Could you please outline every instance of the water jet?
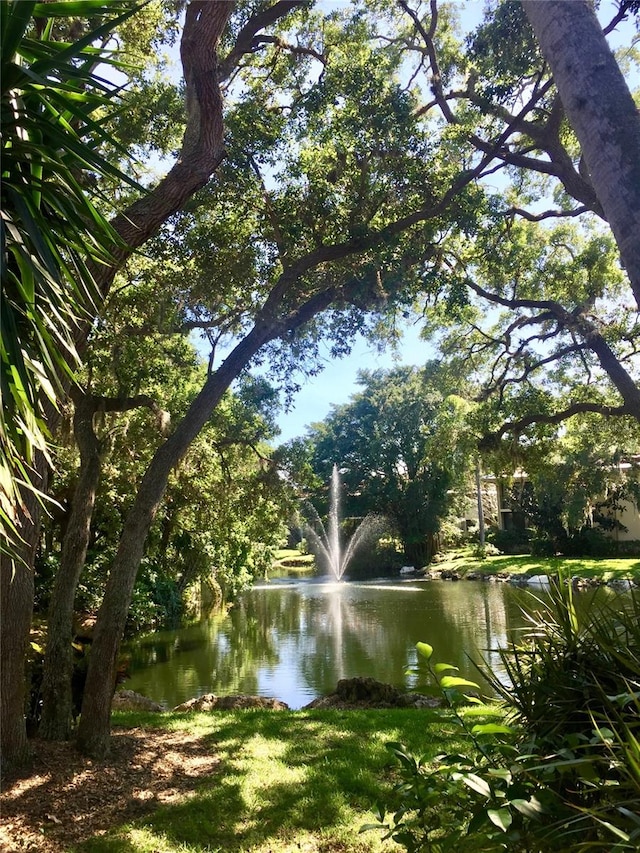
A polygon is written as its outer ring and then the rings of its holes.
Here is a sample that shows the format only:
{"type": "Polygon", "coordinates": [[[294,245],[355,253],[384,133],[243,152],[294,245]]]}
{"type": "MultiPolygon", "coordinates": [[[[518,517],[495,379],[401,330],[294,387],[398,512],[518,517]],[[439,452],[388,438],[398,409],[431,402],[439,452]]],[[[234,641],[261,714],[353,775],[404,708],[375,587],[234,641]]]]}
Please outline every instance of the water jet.
{"type": "Polygon", "coordinates": [[[365,541],[366,537],[382,527],[383,517],[372,515],[368,515],[362,520],[345,546],[341,543],[340,530],[340,478],[338,468],[334,463],[330,484],[328,521],[326,528],[314,507],[309,505],[316,529],[309,523],[306,528],[306,533],[315,547],[316,552],[322,557],[335,581],[341,581],[348,565],[359,546],[365,541]]]}

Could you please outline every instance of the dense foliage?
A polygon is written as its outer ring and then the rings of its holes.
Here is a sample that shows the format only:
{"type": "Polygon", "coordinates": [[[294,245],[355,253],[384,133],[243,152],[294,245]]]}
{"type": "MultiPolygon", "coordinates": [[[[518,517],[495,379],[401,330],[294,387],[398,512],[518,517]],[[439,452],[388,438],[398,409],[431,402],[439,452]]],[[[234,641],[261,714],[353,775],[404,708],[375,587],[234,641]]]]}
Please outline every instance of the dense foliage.
{"type": "Polygon", "coordinates": [[[432,678],[438,683],[455,719],[467,734],[468,750],[426,762],[396,742],[388,745],[398,760],[401,781],[397,788],[397,806],[388,826],[390,835],[412,853],[452,850],[495,851],[617,851],[636,850],[640,836],[638,808],[640,801],[639,749],[640,721],[640,614],[637,594],[619,601],[574,601],[570,586],[554,585],[549,603],[532,607],[531,626],[525,637],[500,652],[508,676],[504,682],[494,675],[491,680],[502,699],[506,720],[469,726],[455,706],[477,685],[451,674],[455,668],[443,663],[431,664],[432,646],[419,642],[418,649],[432,678]]]}
{"type": "Polygon", "coordinates": [[[54,15],[61,14],[66,23],[78,13],[78,3],[50,5],[4,0],[0,5],[2,21],[2,171],[1,194],[2,215],[0,377],[0,521],[3,532],[1,547],[16,536],[16,506],[20,503],[19,490],[30,486],[29,470],[37,450],[46,454],[52,440],[45,414],[47,406],[55,407],[78,364],[75,335],[79,324],[95,313],[98,296],[94,278],[96,264],[107,264],[119,240],[96,203],[96,178],[128,180],[102,153],[105,143],[124,151],[108,131],[108,122],[118,106],[117,88],[103,75],[120,64],[110,51],[95,45],[106,44],[112,32],[134,12],[130,3],[87,1],[82,11],[86,15],[108,16],[107,21],[67,40],[54,32],[54,15]]]}
{"type": "MultiPolygon", "coordinates": [[[[69,645],[75,593],[80,582],[80,605],[95,608],[94,588],[102,589],[80,739],[83,750],[105,752],[114,668],[132,597],[138,625],[148,621],[145,600],[176,614],[176,593],[205,571],[233,593],[265,566],[288,501],[265,448],[276,400],[257,382],[247,397],[242,382],[258,366],[289,399],[303,378],[321,369],[320,346],[325,341],[334,357],[347,354],[356,333],[394,340],[398,320],[417,308],[447,362],[449,375],[471,378],[475,406],[469,428],[463,421],[462,387],[405,375],[369,377],[361,399],[335,413],[335,454],[344,456],[348,489],[353,499],[392,516],[408,562],[421,565],[430,559],[452,494],[459,491],[472,446],[515,463],[525,447],[558,437],[558,423],[585,413],[640,419],[636,350],[637,318],[617,250],[598,219],[606,215],[594,187],[597,162],[587,167],[523,5],[495,3],[466,37],[453,8],[384,2],[326,8],[305,3],[189,3],[178,26],[176,4],[156,0],[115,23],[116,37],[143,65],[135,72],[122,67],[127,113],[110,115],[112,89],[94,78],[111,30],[98,22],[92,34],[75,27],[42,26],[38,16],[113,10],[114,4],[3,3],[4,120],[8,121],[8,215],[22,218],[3,244],[3,312],[2,393],[12,409],[2,433],[4,456],[31,488],[48,489],[46,468],[28,469],[35,448],[46,450],[45,429],[55,432],[61,469],[54,483],[64,511],[41,529],[39,508],[19,504],[9,478],[3,486],[3,522],[19,529],[24,573],[5,563],[1,582],[12,619],[3,625],[3,641],[11,653],[2,700],[13,720],[2,739],[23,753],[20,677],[31,617],[34,559],[39,542],[42,598],[51,580],[49,671],[69,645]],[[134,152],[148,164],[174,162],[164,177],[139,196],[114,167],[134,152]],[[156,55],[171,45],[180,27],[183,83],[164,77],[156,55]],[[198,365],[186,338],[197,329],[207,345],[208,365],[198,365]],[[83,370],[75,370],[72,343],[86,355],[83,370]],[[107,200],[118,212],[108,227],[103,219],[107,200]],[[37,235],[44,220],[54,224],[46,239],[37,235]],[[76,448],[63,432],[72,421],[76,448]],[[46,424],[42,418],[46,397],[52,405],[46,424]]],[[[596,108],[605,105],[595,85],[587,88],[596,108]]],[[[50,707],[59,707],[59,684],[51,685],[50,707]]],[[[627,3],[617,11],[613,27],[632,10],[627,3]]],[[[625,164],[624,151],[601,162],[625,164]]],[[[631,223],[637,212],[625,196],[631,223]]]]}
{"type": "Polygon", "coordinates": [[[436,551],[441,524],[454,505],[456,497],[455,486],[463,484],[469,463],[468,446],[465,440],[464,406],[460,398],[447,393],[447,378],[434,364],[422,370],[410,367],[373,371],[360,371],[359,382],[363,390],[353,396],[350,402],[334,408],[326,421],[313,425],[308,434],[308,450],[311,468],[322,483],[329,483],[333,465],[338,464],[342,486],[343,515],[361,518],[371,514],[387,516],[400,542],[406,563],[418,567],[426,566],[436,551]]]}

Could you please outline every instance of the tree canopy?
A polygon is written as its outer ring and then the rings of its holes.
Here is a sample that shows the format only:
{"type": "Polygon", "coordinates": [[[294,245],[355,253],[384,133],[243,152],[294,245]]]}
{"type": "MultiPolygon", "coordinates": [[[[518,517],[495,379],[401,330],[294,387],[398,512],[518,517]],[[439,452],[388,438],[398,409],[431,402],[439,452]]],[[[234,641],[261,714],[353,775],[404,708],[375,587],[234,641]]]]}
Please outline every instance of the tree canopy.
{"type": "MultiPolygon", "coordinates": [[[[303,376],[319,370],[317,343],[327,340],[334,355],[348,353],[355,332],[392,333],[397,318],[418,308],[460,375],[470,375],[485,402],[474,424],[493,449],[504,436],[517,443],[533,425],[542,430],[579,411],[640,418],[635,358],[637,323],[629,292],[628,240],[613,227],[617,251],[603,223],[611,215],[594,178],[599,165],[588,157],[562,84],[554,85],[555,69],[520,3],[496,3],[472,32],[461,33],[453,7],[381,1],[324,9],[304,2],[214,3],[191,0],[177,25],[174,8],[158,1],[138,11],[145,26],[118,30],[142,57],[181,30],[182,87],[157,77],[158,66],[129,76],[130,121],[108,117],[111,139],[90,122],[91,144],[114,168],[88,185],[117,211],[108,226],[110,255],[97,257],[92,229],[75,229],[63,262],[90,269],[94,303],[65,335],[85,358],[85,371],[50,395],[75,408],[77,439],[84,429],[95,450],[110,431],[96,431],[97,415],[142,405],[159,413],[173,408],[170,426],[149,438],[147,414],[126,415],[132,429],[103,444],[86,489],[98,496],[101,470],[114,471],[110,458],[129,451],[135,461],[135,490],[112,517],[114,545],[97,624],[79,733],[82,749],[99,754],[105,750],[115,662],[140,564],[154,549],[163,522],[175,517],[173,499],[193,488],[173,472],[199,471],[188,449],[204,435],[221,444],[215,421],[222,413],[240,438],[255,420],[235,417],[230,387],[257,365],[268,370],[271,381],[291,395],[303,376]],[[114,167],[131,151],[144,160],[161,153],[174,163],[157,183],[142,192],[123,181],[114,167]],[[197,329],[212,346],[208,364],[176,400],[174,366],[192,357],[180,338],[197,329]],[[186,109],[178,119],[180,94],[186,109]]],[[[452,471],[428,454],[428,441],[459,438],[454,413],[429,385],[417,391],[410,376],[397,376],[398,404],[417,431],[412,442],[396,422],[400,451],[380,433],[377,440],[384,478],[354,465],[354,477],[374,490],[384,481],[396,492],[379,496],[386,504],[431,510],[407,525],[402,537],[410,544],[416,527],[433,535],[452,471]],[[450,420],[439,427],[443,406],[450,420]]],[[[17,673],[28,633],[33,565],[40,529],[38,513],[25,508],[13,521],[24,540],[25,584],[12,582],[16,566],[3,566],[3,592],[16,599],[15,618],[5,631],[17,673]]],[[[220,519],[233,530],[225,553],[196,535],[211,507],[183,513],[184,546],[229,564],[245,549],[231,519],[246,499],[230,493],[228,514],[220,505],[220,519]]],[[[78,512],[76,560],[67,585],[72,595],[98,520],[78,491],[70,503],[78,512]]],[[[367,410],[392,392],[372,374],[369,397],[356,412],[371,440],[377,427],[367,410]]],[[[9,751],[20,752],[19,691],[2,706],[16,724],[6,737],[9,751]]],[[[61,4],[3,4],[27,26],[32,13],[58,14],[61,4]]],[[[267,460],[249,474],[249,495],[258,494],[272,474],[267,460]]],[[[265,527],[275,520],[273,481],[263,504],[265,527]]],[[[76,37],[68,51],[94,50],[95,37],[76,37]]],[[[50,411],[46,425],[52,434],[62,428],[64,412],[50,411]]],[[[29,481],[46,489],[46,469],[41,459],[29,481]]],[[[62,143],[45,138],[40,148],[55,161],[62,143]]],[[[247,461],[224,445],[229,472],[247,461]]],[[[41,413],[37,382],[29,396],[29,411],[41,413]]],[[[619,193],[633,223],[637,221],[633,198],[619,193]]],[[[624,3],[609,26],[614,27],[634,10],[624,3]]],[[[3,284],[3,298],[23,282],[14,277],[3,284]]],[[[588,100],[607,99],[595,79],[588,100]]],[[[552,46],[570,62],[575,45],[552,46]]],[[[198,490],[215,501],[215,481],[198,490]]],[[[26,115],[37,114],[42,103],[35,98],[26,115]]],[[[586,4],[575,3],[578,17],[587,15],[586,4]]],[[[19,363],[23,351],[9,335],[19,363]]],[[[627,175],[624,162],[612,185],[627,175]]],[[[39,208],[39,188],[28,185],[39,208]]]]}
{"type": "Polygon", "coordinates": [[[389,517],[402,543],[405,558],[412,566],[421,567],[430,562],[437,545],[437,536],[442,522],[450,510],[455,497],[454,486],[462,484],[469,466],[469,445],[463,440],[465,407],[460,398],[447,393],[446,382],[434,364],[426,369],[400,368],[388,371],[361,371],[358,378],[363,390],[353,396],[349,403],[335,407],[326,420],[313,426],[308,433],[311,466],[318,476],[327,483],[333,465],[338,464],[344,491],[343,512],[360,518],[372,513],[389,517]]]}

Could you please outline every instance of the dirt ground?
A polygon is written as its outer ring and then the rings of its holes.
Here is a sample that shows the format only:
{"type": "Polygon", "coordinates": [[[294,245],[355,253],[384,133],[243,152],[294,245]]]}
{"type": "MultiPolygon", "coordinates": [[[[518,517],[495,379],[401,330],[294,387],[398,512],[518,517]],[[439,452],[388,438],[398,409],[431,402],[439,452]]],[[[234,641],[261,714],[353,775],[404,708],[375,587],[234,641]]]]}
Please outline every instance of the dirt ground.
{"type": "Polygon", "coordinates": [[[188,796],[201,778],[215,772],[219,761],[199,739],[190,739],[184,731],[176,733],[159,730],[119,729],[112,734],[112,745],[109,757],[101,762],[85,758],[75,750],[72,743],[33,741],[34,759],[30,772],[19,778],[3,780],[1,793],[0,848],[4,853],[66,853],[70,845],[106,832],[110,827],[142,816],[158,805],[188,796]]]}

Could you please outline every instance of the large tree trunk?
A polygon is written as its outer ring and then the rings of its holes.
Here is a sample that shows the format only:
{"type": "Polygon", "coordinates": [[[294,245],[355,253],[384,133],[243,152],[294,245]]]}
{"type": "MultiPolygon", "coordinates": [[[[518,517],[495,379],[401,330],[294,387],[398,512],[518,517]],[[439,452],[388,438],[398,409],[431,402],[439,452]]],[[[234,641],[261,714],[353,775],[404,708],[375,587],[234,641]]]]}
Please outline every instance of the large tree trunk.
{"type": "MultiPolygon", "coordinates": [[[[28,761],[30,749],[27,741],[25,712],[26,698],[26,688],[25,667],[33,609],[34,585],[34,562],[37,539],[34,535],[31,542],[23,544],[21,555],[23,562],[12,560],[5,552],[0,555],[0,713],[0,755],[3,773],[28,761]]],[[[23,511],[25,515],[35,512],[38,505],[34,492],[25,490],[23,511]]]]}
{"type": "Polygon", "coordinates": [[[436,544],[434,535],[430,533],[426,533],[420,538],[414,537],[403,542],[403,546],[404,558],[407,564],[418,569],[424,568],[430,563],[436,550],[436,544]]]}
{"type": "Polygon", "coordinates": [[[178,463],[213,412],[227,389],[254,355],[275,333],[275,329],[262,325],[253,330],[234,350],[215,374],[211,375],[172,435],[156,452],[144,476],[133,505],[126,518],[119,546],[107,583],[104,598],[97,617],[91,651],[78,731],[78,747],[85,754],[97,757],[105,756],[109,746],[111,699],[114,693],[118,654],[136,577],[147,535],[164,494],[170,472],[178,463]]]}
{"type": "Polygon", "coordinates": [[[480,547],[484,549],[485,543],[485,522],[483,501],[481,468],[480,463],[480,458],[477,456],[475,467],[476,496],[477,500],[478,523],[479,543],[480,547]]]}
{"type": "Polygon", "coordinates": [[[606,217],[612,229],[637,302],[640,307],[640,114],[588,0],[521,0],[545,58],[551,69],[567,116],[579,140],[589,175],[606,217]]]}
{"type": "Polygon", "coordinates": [[[72,500],[72,509],[63,540],[60,565],[54,581],[47,622],[47,638],[42,689],[43,708],[39,734],[42,738],[51,740],[68,739],[71,733],[73,704],[72,687],[73,664],[72,639],[75,594],[85,561],[91,533],[91,525],[96,496],[101,474],[105,443],[100,441],[94,432],[94,416],[99,411],[125,412],[145,405],[157,414],[159,409],[154,400],[146,395],[123,398],[110,398],[81,393],[77,390],[72,392],[75,405],[74,434],[81,458],[79,479],[72,500]]]}

